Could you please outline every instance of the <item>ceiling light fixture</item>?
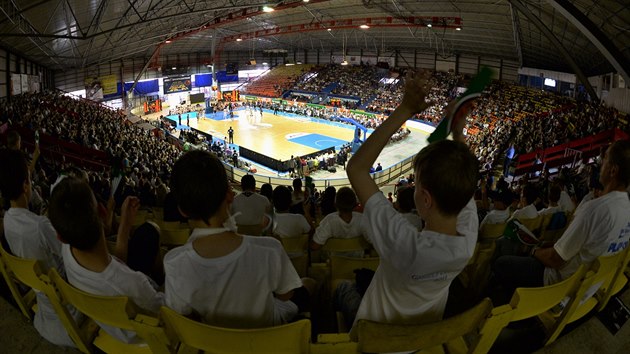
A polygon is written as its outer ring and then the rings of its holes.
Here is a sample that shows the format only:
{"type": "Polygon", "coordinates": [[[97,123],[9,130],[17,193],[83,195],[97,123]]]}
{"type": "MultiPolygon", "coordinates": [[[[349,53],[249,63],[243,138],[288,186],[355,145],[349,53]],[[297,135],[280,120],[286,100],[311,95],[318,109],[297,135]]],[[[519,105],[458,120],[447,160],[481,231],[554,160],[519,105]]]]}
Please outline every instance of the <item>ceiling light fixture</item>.
{"type": "Polygon", "coordinates": [[[428,23],[430,24],[427,24],[427,27],[430,28],[432,27],[432,24],[428,23]]]}
{"type": "Polygon", "coordinates": [[[362,29],[369,29],[370,27],[368,25],[365,24],[358,26],[362,29]]]}
{"type": "Polygon", "coordinates": [[[263,6],[262,11],[267,13],[275,11],[274,8],[267,6],[263,6]]]}
{"type": "Polygon", "coordinates": [[[327,28],[327,32],[328,30],[329,32],[333,30],[331,28],[327,28]]]}
{"type": "Polygon", "coordinates": [[[172,42],[171,40],[166,40],[165,43],[168,44],[172,42]]]}
{"type": "Polygon", "coordinates": [[[303,0],[304,3],[307,3],[311,0],[303,0]]]}
{"type": "Polygon", "coordinates": [[[237,38],[236,40],[237,42],[241,42],[242,40],[242,38],[237,38]]]}
{"type": "Polygon", "coordinates": [[[456,27],[457,32],[458,31],[461,31],[461,27],[456,27]]]}

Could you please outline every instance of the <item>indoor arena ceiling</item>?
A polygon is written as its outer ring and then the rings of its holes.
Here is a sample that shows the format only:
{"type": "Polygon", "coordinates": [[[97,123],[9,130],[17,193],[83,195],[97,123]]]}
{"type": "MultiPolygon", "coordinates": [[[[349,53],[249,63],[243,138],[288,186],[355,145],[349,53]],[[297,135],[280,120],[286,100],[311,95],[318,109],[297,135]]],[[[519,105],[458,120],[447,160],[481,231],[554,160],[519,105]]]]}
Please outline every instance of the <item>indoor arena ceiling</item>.
{"type": "Polygon", "coordinates": [[[214,43],[218,55],[225,51],[296,50],[319,50],[325,52],[344,48],[354,53],[360,50],[370,54],[415,50],[419,53],[435,53],[441,58],[456,54],[475,55],[518,61],[524,66],[571,72],[575,72],[563,53],[562,47],[585,74],[592,75],[615,71],[615,67],[580,29],[579,23],[586,24],[603,41],[621,63],[630,63],[630,0],[478,0],[456,1],[396,0],[244,0],[197,1],[193,0],[0,0],[0,45],[55,70],[84,67],[129,57],[159,60],[161,56],[199,52],[208,57],[214,43]],[[567,3],[583,17],[567,16],[564,11],[567,3]],[[551,40],[545,32],[553,33],[551,40]]]}

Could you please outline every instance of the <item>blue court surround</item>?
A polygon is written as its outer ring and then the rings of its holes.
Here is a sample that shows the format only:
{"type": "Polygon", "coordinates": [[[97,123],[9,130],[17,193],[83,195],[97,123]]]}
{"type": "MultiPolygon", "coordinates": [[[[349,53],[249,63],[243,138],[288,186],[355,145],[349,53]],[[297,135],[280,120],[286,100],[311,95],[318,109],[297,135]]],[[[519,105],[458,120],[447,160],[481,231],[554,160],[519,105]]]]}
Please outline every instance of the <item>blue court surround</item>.
{"type": "Polygon", "coordinates": [[[190,113],[186,113],[182,114],[181,124],[178,124],[179,119],[179,115],[170,115],[166,116],[166,118],[173,121],[177,125],[176,128],[181,130],[185,130],[190,129],[186,124],[187,120],[187,117],[190,116],[190,120],[191,124],[197,120],[196,116],[196,112],[188,112],[190,113]]]}
{"type": "Polygon", "coordinates": [[[304,145],[317,150],[322,150],[327,148],[334,147],[338,150],[343,145],[347,143],[347,141],[342,140],[314,133],[310,133],[312,134],[308,134],[293,138],[287,139],[288,141],[304,145]]]}

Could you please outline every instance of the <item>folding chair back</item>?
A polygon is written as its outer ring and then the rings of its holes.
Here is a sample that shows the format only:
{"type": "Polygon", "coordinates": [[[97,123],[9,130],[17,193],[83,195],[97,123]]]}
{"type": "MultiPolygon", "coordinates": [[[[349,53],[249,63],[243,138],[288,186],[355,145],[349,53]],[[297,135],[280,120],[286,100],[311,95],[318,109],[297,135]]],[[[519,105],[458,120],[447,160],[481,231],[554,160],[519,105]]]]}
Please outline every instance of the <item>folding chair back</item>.
{"type": "Polygon", "coordinates": [[[426,349],[440,351],[444,344],[447,348],[446,352],[452,352],[451,348],[456,350],[464,348],[467,352],[473,352],[474,346],[468,349],[462,337],[466,335],[479,335],[478,331],[492,309],[492,303],[487,297],[471,309],[453,317],[435,323],[416,325],[401,325],[381,323],[365,320],[358,320],[358,346],[359,352],[376,353],[390,352],[417,351],[426,349]]]}
{"type": "Polygon", "coordinates": [[[166,328],[166,332],[169,337],[174,349],[176,350],[176,343],[182,344],[188,347],[212,353],[296,353],[308,353],[310,348],[310,342],[311,328],[309,320],[302,320],[284,325],[266,328],[254,329],[231,329],[212,326],[191,320],[166,307],[162,307],[160,314],[166,328]]]}

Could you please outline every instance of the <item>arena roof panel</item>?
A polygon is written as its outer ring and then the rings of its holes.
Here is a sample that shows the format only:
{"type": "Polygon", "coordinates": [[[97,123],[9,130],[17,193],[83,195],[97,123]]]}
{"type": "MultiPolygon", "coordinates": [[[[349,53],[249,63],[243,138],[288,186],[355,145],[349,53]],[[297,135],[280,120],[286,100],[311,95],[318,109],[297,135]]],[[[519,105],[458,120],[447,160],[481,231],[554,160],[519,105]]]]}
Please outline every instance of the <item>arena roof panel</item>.
{"type": "MultiPolygon", "coordinates": [[[[78,68],[127,57],[149,58],[160,45],[160,55],[208,52],[214,35],[222,50],[280,49],[341,49],[344,36],[348,50],[415,50],[434,53],[444,56],[460,53],[484,56],[490,55],[520,62],[525,66],[572,72],[566,60],[537,26],[512,5],[519,4],[536,16],[551,30],[585,74],[592,75],[613,71],[613,67],[586,36],[553,5],[563,0],[506,0],[428,1],[406,0],[315,0],[305,3],[301,0],[271,1],[229,0],[207,1],[183,0],[30,0],[0,2],[0,44],[53,69],[62,70],[78,68]],[[256,31],[286,29],[296,25],[305,26],[260,38],[256,31]],[[331,22],[354,18],[352,25],[336,26],[332,33],[325,30],[331,22]],[[360,23],[370,24],[378,19],[390,19],[390,25],[376,24],[365,30],[358,29],[360,23]],[[248,34],[253,38],[238,42],[224,40],[230,36],[248,34]],[[262,13],[262,5],[271,5],[276,11],[262,13]],[[164,45],[166,39],[177,37],[170,45],[164,45]],[[462,31],[454,30],[461,25],[462,31]]],[[[591,21],[623,55],[622,61],[630,62],[630,3],[622,0],[579,0],[570,2],[591,21]]]]}

